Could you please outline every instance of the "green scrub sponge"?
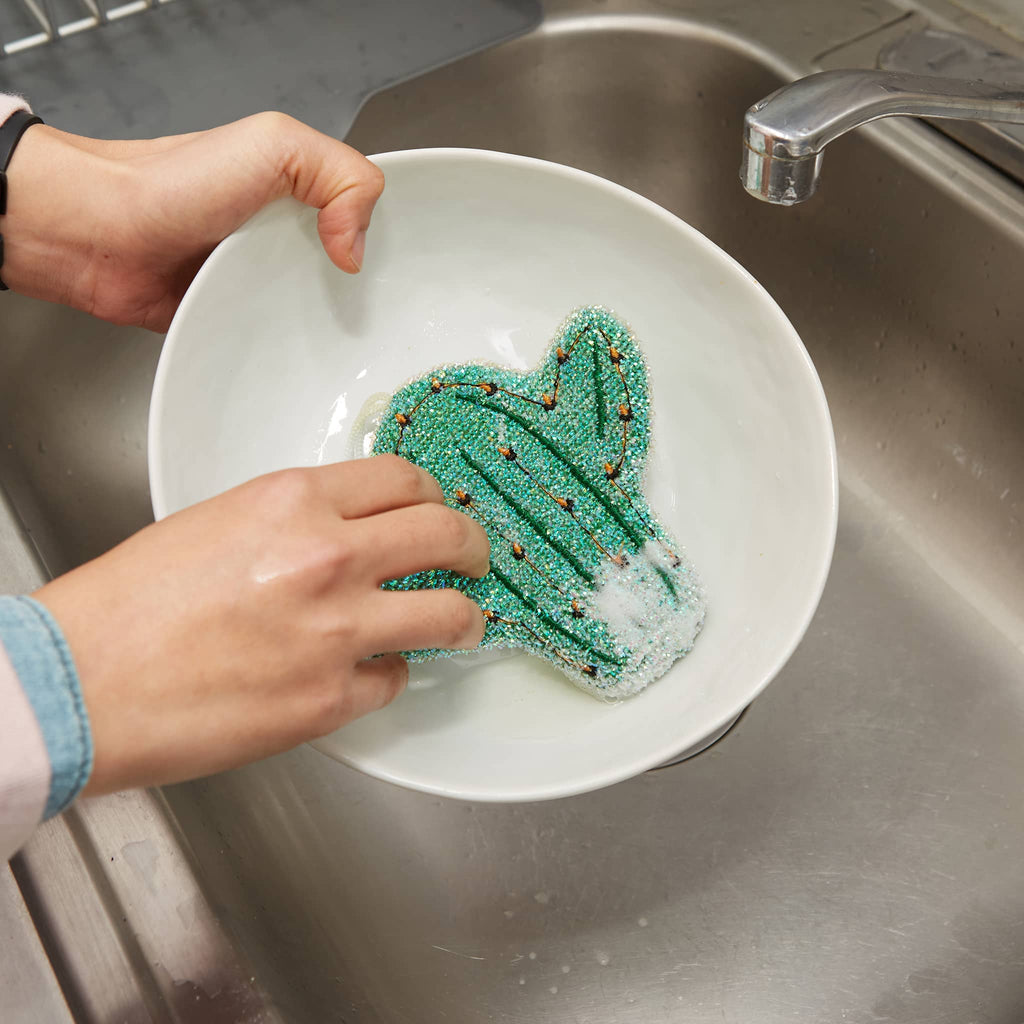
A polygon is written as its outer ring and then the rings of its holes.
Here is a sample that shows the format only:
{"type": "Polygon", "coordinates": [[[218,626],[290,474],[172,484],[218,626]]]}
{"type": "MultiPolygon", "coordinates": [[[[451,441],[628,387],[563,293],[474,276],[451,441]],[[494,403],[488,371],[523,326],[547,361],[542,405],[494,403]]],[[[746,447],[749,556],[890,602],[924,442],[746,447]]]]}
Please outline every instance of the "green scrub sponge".
{"type": "MultiPolygon", "coordinates": [[[[690,650],[704,620],[705,608],[700,582],[678,546],[649,509],[641,486],[650,437],[650,406],[646,367],[629,329],[604,307],[585,307],[570,314],[539,366],[529,374],[480,364],[448,365],[401,387],[392,398],[374,442],[374,453],[396,452],[427,470],[439,481],[448,503],[479,520],[491,541],[491,570],[479,581],[438,569],[386,584],[391,589],[459,588],[480,605],[488,622],[482,647],[520,647],[554,664],[586,691],[611,700],[630,696],[661,675],[690,650]]],[[[440,650],[410,653],[412,660],[449,654],[440,650]]]]}

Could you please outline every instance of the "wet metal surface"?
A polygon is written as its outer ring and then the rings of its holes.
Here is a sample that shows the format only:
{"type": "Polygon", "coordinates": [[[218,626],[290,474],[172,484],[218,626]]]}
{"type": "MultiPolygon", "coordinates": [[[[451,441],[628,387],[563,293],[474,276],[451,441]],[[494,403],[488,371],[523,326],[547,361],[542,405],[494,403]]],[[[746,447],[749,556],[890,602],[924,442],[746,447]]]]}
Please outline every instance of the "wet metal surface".
{"type": "MultiPolygon", "coordinates": [[[[503,807],[448,802],[367,779],[307,749],[155,796],[133,794],[86,803],[40,833],[17,870],[73,1008],[81,1020],[267,1020],[449,1024],[847,1021],[1019,1024],[1024,1017],[1024,799],[1024,543],[1024,291],[1024,205],[1018,190],[922,126],[869,130],[833,144],[818,196],[800,209],[772,209],[746,198],[736,179],[743,111],[782,82],[785,67],[810,71],[815,55],[893,23],[902,13],[886,6],[791,4],[788,26],[772,5],[709,3],[551,5],[544,29],[380,94],[363,109],[350,138],[368,152],[425,145],[481,146],[546,157],[600,173],[653,198],[700,228],[763,280],[800,331],[823,380],[835,420],[843,492],[836,557],[820,611],[792,661],[729,734],[700,757],[600,792],[552,803],[503,807]]],[[[147,516],[141,437],[156,343],[16,299],[4,310],[0,407],[25,492],[43,509],[59,557],[74,563],[118,538],[147,516]]]]}

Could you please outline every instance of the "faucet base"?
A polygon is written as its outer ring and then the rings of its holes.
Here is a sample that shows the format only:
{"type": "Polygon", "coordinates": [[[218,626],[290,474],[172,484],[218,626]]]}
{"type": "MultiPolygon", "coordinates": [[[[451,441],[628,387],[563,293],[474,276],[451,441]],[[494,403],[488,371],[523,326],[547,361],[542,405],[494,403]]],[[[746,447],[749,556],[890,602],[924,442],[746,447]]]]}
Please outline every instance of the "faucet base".
{"type": "MultiPolygon", "coordinates": [[[[965,79],[998,82],[1024,89],[1024,62],[1018,57],[997,51],[971,36],[929,28],[905,35],[883,49],[878,55],[878,65],[881,69],[919,74],[933,73],[936,68],[941,68],[942,73],[965,79]]],[[[1024,126],[992,122],[934,119],[930,124],[1018,182],[1024,185],[1024,126]]]]}

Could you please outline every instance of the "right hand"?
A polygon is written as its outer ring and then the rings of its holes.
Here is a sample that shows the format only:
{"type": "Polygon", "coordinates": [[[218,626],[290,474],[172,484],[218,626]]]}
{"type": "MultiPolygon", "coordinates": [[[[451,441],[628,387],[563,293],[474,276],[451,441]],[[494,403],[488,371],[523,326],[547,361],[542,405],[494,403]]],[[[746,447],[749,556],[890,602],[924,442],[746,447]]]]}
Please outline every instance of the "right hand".
{"type": "Polygon", "coordinates": [[[179,781],[230,768],[297,745],[389,703],[406,685],[407,665],[395,651],[425,648],[472,649],[483,639],[484,621],[480,608],[457,590],[381,591],[383,581],[436,567],[479,578],[488,572],[489,543],[480,524],[444,503],[440,487],[427,472],[393,455],[309,469],[292,469],[264,476],[151,525],[101,557],[53,581],[33,595],[49,609],[63,629],[79,673],[94,740],[94,768],[86,794],[179,781]]]}

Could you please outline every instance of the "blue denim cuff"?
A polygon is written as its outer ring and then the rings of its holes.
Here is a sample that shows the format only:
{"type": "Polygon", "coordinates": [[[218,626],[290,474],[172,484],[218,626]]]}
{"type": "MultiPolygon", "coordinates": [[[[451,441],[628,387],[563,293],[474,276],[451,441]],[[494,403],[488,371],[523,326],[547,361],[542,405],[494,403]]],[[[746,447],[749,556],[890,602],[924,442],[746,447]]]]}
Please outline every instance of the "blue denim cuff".
{"type": "Polygon", "coordinates": [[[85,785],[92,770],[93,756],[92,736],[77,674],[70,651],[59,626],[45,607],[30,597],[0,597],[0,639],[38,720],[51,765],[51,782],[44,812],[44,820],[52,817],[69,805],[85,785]]]}

